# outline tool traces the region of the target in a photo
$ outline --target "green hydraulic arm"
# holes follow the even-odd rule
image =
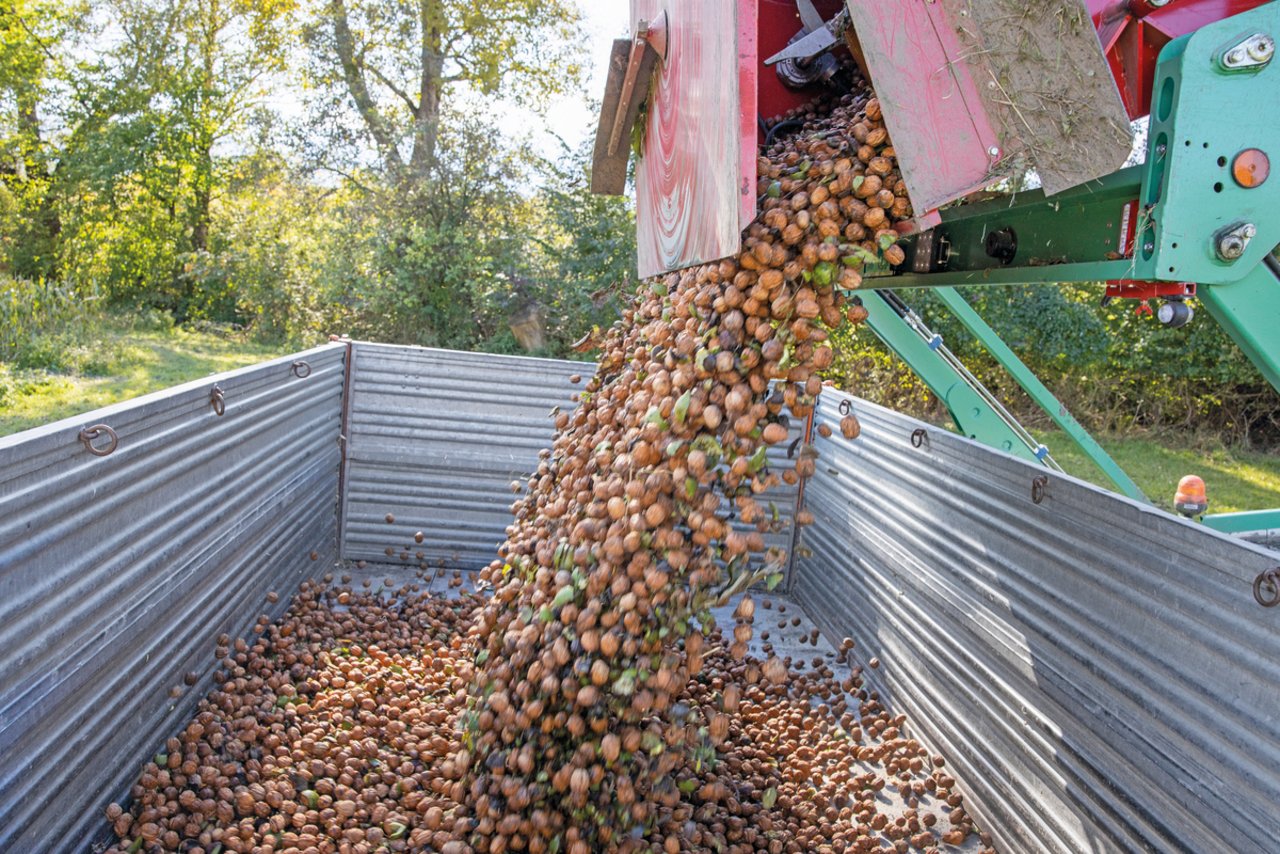
[[[1111,481],[1120,492],[1136,500],[1147,501],[1146,497],[1135,483],[1067,409],[956,290],[949,287],[940,287],[933,291],[951,312],[1052,420]]]
[[[919,318],[891,294],[867,293],[858,297],[868,312],[867,323],[874,333],[917,374],[930,390],[946,407],[958,430],[969,437],[1027,460],[1058,468],[1043,446],[1039,444],[1020,426],[1016,420],[947,349],[939,336],[932,333]]]
[[[967,201],[941,210],[939,225],[903,239],[907,262],[895,271],[868,272],[866,285],[880,291],[932,287],[985,345],[999,340],[976,329],[988,329],[949,289],[954,286],[1114,281],[1196,283],[1198,299],[1273,387],[1280,391],[1280,267],[1270,253],[1280,242],[1280,175],[1268,175],[1280,166],[1280,66],[1275,45],[1280,39],[1280,2],[1272,2],[1201,28],[1164,46],[1154,75],[1146,157],[1143,163],[1048,197],[1039,190]],[[934,376],[922,376],[947,404],[958,423],[983,421],[986,411],[960,406],[959,379],[938,369],[946,361],[921,353],[904,359],[914,368],[923,363]],[[1280,527],[1280,510],[1207,516],[1204,523],[1225,531]],[[866,299],[882,337],[893,347],[909,324],[876,299]],[[995,343],[991,353],[1043,404],[1040,386],[1022,365],[1006,361],[1003,344]],[[1125,493],[1136,496],[1136,488],[1111,459],[1085,450]],[[1009,433],[997,426],[990,444],[1011,450]],[[1053,417],[1061,409],[1051,403],[1045,410]],[[1084,434],[1059,423],[1075,439]]]

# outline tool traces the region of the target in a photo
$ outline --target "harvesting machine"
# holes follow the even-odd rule
[[[1280,267],[1272,250],[1280,243],[1280,180],[1269,181],[1270,157],[1280,150],[1280,69],[1273,60],[1280,29],[1280,3],[1251,0],[982,0],[706,0],[632,0],[633,37],[615,42],[595,151],[594,189],[622,193],[634,138],[640,276],[646,277],[734,254],[758,209],[756,151],[789,125],[787,112],[842,86],[841,63],[851,57],[877,94],[915,215],[899,227],[906,260],[867,271],[876,292],[860,294],[871,328],[945,403],[960,433],[1053,468],[1054,460],[961,364],[900,296],[904,289],[927,287],[1126,496],[1146,500],[1138,488],[962,297],[954,286],[1097,282],[1100,298],[1158,302],[1157,320],[1174,328],[1192,320],[1192,297],[1223,327],[1271,385],[1280,388]],[[1205,523],[1228,533],[1280,528],[1280,511],[1204,516]],[[1136,157],[1131,126],[1148,115],[1142,157]]]

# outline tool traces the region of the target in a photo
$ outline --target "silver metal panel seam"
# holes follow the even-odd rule
[[[1061,474],[1051,473],[1039,504],[1032,500],[1032,482],[1045,470],[901,415],[827,389],[821,397],[819,420],[838,421],[838,403],[849,398],[864,427],[859,440],[815,438],[819,471],[806,487],[804,504],[816,517],[795,560],[793,593],[824,633],[854,638],[861,661],[877,656],[884,664],[866,675],[889,709],[909,715],[908,732],[945,757],[966,796],[965,807],[994,836],[1000,850],[1072,852],[1124,850],[1272,851],[1280,824],[1280,609],[1263,609],[1252,599],[1252,579],[1280,562],[1274,552],[1231,538]]]
[[[180,386],[0,440],[0,643],[6,651],[0,670],[0,850],[29,851],[84,849],[109,833],[101,810],[112,799],[124,799],[142,763],[183,723],[213,682],[212,653],[218,633],[245,634],[259,613],[282,613],[299,582],[333,561],[335,550],[339,426],[344,369],[342,345],[330,345]],[[91,456],[77,438],[81,427],[103,422],[118,432],[119,447],[106,457]],[[216,385],[224,395],[225,415],[215,415],[209,395]],[[272,589],[282,596],[273,606],[264,599]],[[183,676],[200,674],[189,688]]]

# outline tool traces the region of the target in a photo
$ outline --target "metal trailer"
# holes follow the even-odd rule
[[[854,637],[858,658],[884,661],[867,675],[889,710],[908,714],[910,734],[946,757],[966,796],[966,807],[1003,851],[1273,851],[1280,834],[1280,619],[1277,554],[833,390],[821,396],[817,424],[852,408],[864,424],[859,439],[821,438],[812,422],[803,429],[820,453],[817,474],[802,488],[772,496],[783,513],[806,507],[817,521],[799,535],[781,591],[830,638]],[[529,471],[552,434],[551,409],[569,404],[580,363],[337,342],[0,439],[0,815],[0,852],[88,851],[108,835],[103,806],[126,797],[140,766],[184,723],[211,684],[216,636],[245,634],[261,612],[279,617],[298,584],[352,560],[390,561],[402,571],[420,560],[404,547],[422,529],[428,565],[472,570],[489,562],[509,520],[509,481]]]

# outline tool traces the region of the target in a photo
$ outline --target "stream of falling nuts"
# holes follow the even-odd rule
[[[413,585],[377,592],[319,580],[306,583],[280,621],[261,617],[250,639],[219,638],[217,686],[186,725],[141,772],[127,809],[112,803],[106,813],[118,840],[111,852],[489,852],[846,852],[976,847],[978,834],[940,757],[930,755],[864,686],[851,639],[810,663],[748,644],[788,557],[764,539],[781,526],[760,493],[815,472],[814,450],[801,447],[793,470],[779,471],[765,454],[811,416],[832,356],[830,329],[865,318],[865,309],[845,302],[867,260],[903,261],[893,224],[912,215],[876,99],[862,86],[850,95],[798,112],[803,124],[762,153],[759,164],[762,215],[746,231],[739,255],[649,281],[602,342],[599,366],[572,411],[556,415],[556,436],[513,505],[514,520],[496,561],[480,574],[480,591],[441,595]],[[852,415],[817,430],[855,439],[860,427]],[[886,788],[897,791],[902,809],[884,810]]]

